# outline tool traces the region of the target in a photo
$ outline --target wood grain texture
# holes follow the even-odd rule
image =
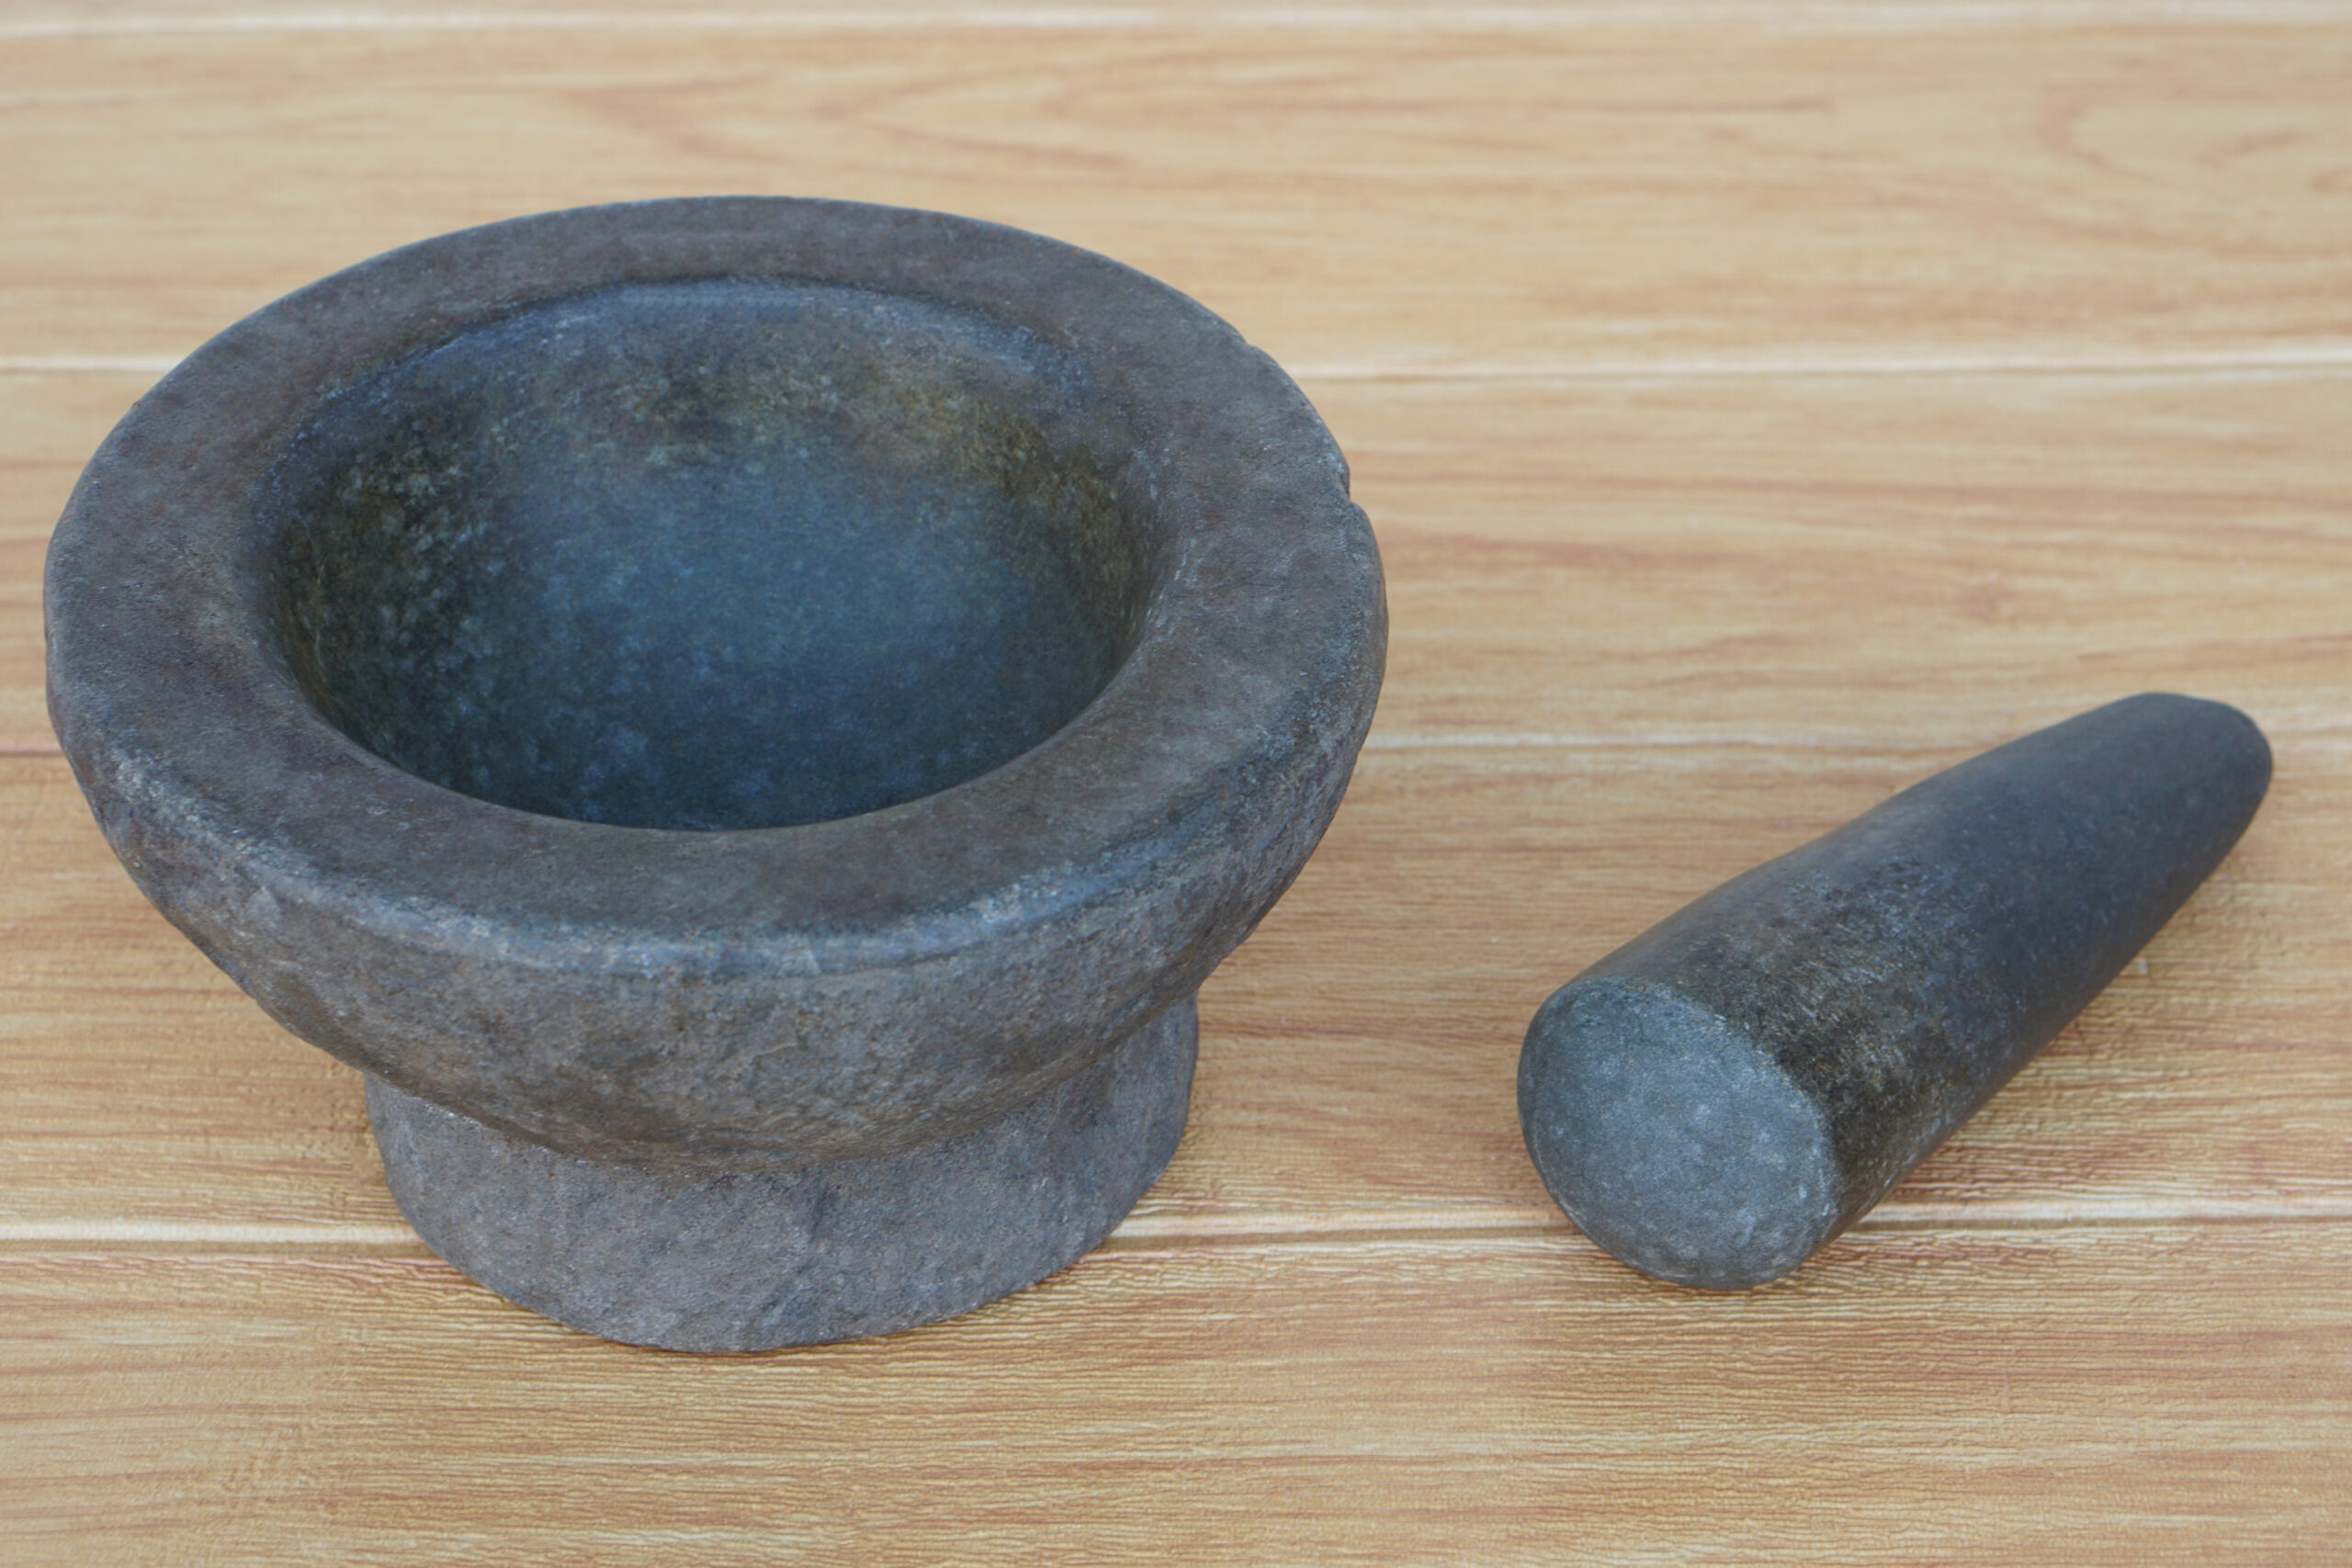
[[[2323,1561],[2352,1519],[2339,1482],[2352,1335],[2335,1285],[2352,1267],[2352,1224],[2016,1230],[1889,1238],[1747,1299],[1707,1299],[1599,1268],[1572,1236],[1107,1247],[1044,1285],[945,1327],[784,1356],[699,1359],[605,1346],[493,1303],[434,1259],[109,1251],[0,1257],[15,1474],[8,1492],[12,1562],[82,1563],[99,1512],[110,1563],[563,1562],[569,1563],[1296,1562],[1896,1563],[1941,1561],[2196,1565],[2224,1540],[2234,1562]]]
[[[0,167],[8,168],[13,220],[0,233],[0,305],[13,357],[174,356],[270,298],[384,248],[471,222],[583,202],[728,190],[843,197],[972,212],[1102,249],[1202,298],[1285,363],[1385,371],[1458,366],[2075,356],[2352,353],[2352,44],[2342,27],[2190,22],[2101,28],[1820,34],[1643,28],[1487,32],[1055,29],[758,33],[349,31],[26,38],[0,51]]]
[[[988,1562],[2335,1563],[2352,1529],[2352,752],[2344,586],[2352,577],[2352,5],[2152,0],[1554,0],[1504,6],[752,3],[675,13],[616,0],[320,9],[291,0],[28,0],[0,6],[0,1562],[35,1563]],[[47,532],[90,449],[155,375],[223,323],[338,265],[457,225],[578,202],[708,190],[784,191],[935,206],[1017,222],[1103,250],[1191,291],[1295,369],[1348,452],[1388,565],[1394,637],[1382,713],[1340,817],[1294,891],[1206,987],[1194,1117],[1170,1171],[1101,1253],[970,1317],[874,1343],[748,1358],[686,1359],[603,1345],[502,1303],[425,1253],[383,1192],[354,1075],[275,1028],[140,899],[91,825],[41,713],[38,573]],[[2160,686],[2236,701],[2273,735],[2278,779],[2245,842],[2129,973],[1883,1206],[1794,1278],[1736,1299],[1658,1287],[1601,1256],[1544,1198],[1518,1141],[1510,1075],[1525,1019],[1552,986],[1699,892],[1981,748],[2113,696]]]
[[[368,5],[326,7],[303,0],[10,0],[0,24],[18,36],[81,31],[333,31],[643,28],[661,31],[788,29],[849,30],[943,25],[971,30],[1202,30],[1222,34],[1252,28],[1313,28],[1353,31],[1490,31],[1647,26],[1685,31],[1699,23],[1732,23],[1774,30],[1815,31],[1854,27],[1880,34],[1918,28],[2078,27],[2086,23],[2145,25],[2183,20],[2325,22],[2346,20],[2352,9],[2344,0],[1508,0],[1504,3],[1436,6],[1420,0],[1159,0],[1145,4],[946,0],[747,0],[668,10],[637,0],[503,0],[501,4],[455,7],[436,0],[379,0]]]

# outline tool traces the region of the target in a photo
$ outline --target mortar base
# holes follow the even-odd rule
[[[462,1272],[510,1300],[564,1324],[626,1343],[691,1351],[748,1351],[874,1336],[952,1316],[1044,1279],[1095,1247],[1154,1182],[1173,1153],[1186,1121],[1197,1037],[1195,1003],[1186,998],[1076,1076],[999,1121],[942,1143],[894,1155],[769,1173],[725,1173],[577,1159],[515,1137],[369,1078],[367,1103],[392,1196],[426,1244]]]

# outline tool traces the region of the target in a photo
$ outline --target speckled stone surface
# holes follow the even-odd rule
[[[2145,694],[2115,703],[2018,739],[1913,786],[1846,826],[1718,887],[1587,970],[1547,999],[1527,1032],[1518,1088],[1529,1152],[1552,1195],[1593,1240],[1633,1266],[1673,1282],[1724,1291],[1762,1284],[1789,1271],[1875,1204],[2101,991],[2222,860],[2254,816],[2270,779],[2269,749],[2254,723],[2233,708],[2178,695]]]
[[[616,1195],[651,1168],[694,1182],[855,1163],[881,1214],[876,1162],[920,1153],[1025,1119],[1132,1041],[1158,1035],[1295,876],[1336,809],[1377,696],[1386,626],[1377,553],[1329,433],[1282,371],[1203,308],[1126,267],[1031,234],[933,213],[774,198],[716,198],[580,209],[468,231],[387,254],[287,297],[207,344],[143,398],[91,461],[53,537],[46,586],[51,707],[64,749],[110,842],[148,897],[278,1021],[412,1100],[481,1124],[395,1178],[419,1216],[441,1157],[458,1184],[495,1137],[614,1168]],[[1078,1168],[1034,1188],[1039,1208],[977,1206],[1008,1258],[1085,1245],[1062,1197]],[[479,1274],[558,1317],[595,1292],[549,1261],[545,1278],[476,1261]],[[632,1303],[627,1322],[694,1321],[696,1345],[728,1344],[716,1299]],[[904,1313],[869,1293],[843,1323],[910,1322],[952,1306],[914,1269]],[[677,1240],[641,1205],[624,1224],[650,1258]],[[1138,1168],[1125,1157],[1100,1174],[1102,1201],[1124,1209]],[[555,1257],[526,1226],[511,1237],[510,1261]],[[768,1336],[769,1280],[740,1343]],[[1039,1145],[1092,1160],[1100,1139]]]
[[[1100,1242],[1163,1170],[1185,1126],[1197,1032],[1193,1004],[1180,1002],[1122,1045],[1009,1116],[941,1143],[885,1156],[772,1173],[718,1172],[574,1159],[368,1080],[368,1105],[390,1188],[407,1216],[436,1253],[513,1301],[611,1339],[682,1350],[753,1350],[876,1335],[958,1314],[1044,1278]]]

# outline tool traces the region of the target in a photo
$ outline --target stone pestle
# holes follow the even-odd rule
[[[1787,1273],[1868,1211],[2074,1018],[2159,930],[2233,846],[2261,802],[2271,773],[2268,746],[2250,718],[2225,705],[2170,694],[2143,694],[2108,705],[2000,747],[1910,787],[1841,828],[1719,886],[1589,968],[1546,1000],[1527,1032],[1518,1085],[1524,1139],[1548,1190],[1591,1239],[1635,1269],[1676,1283],[1722,1291],[1756,1286]]]

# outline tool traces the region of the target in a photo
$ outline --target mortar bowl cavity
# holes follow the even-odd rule
[[[529,308],[465,332],[338,391],[274,470],[261,525],[274,539],[270,610],[285,657],[319,713],[361,746],[432,783],[518,810],[622,826],[716,829],[783,827],[883,809],[985,773],[1051,736],[1099,694],[1134,643],[1148,591],[1148,525],[1121,503],[1116,425],[1089,405],[1083,369],[1029,335],[938,306],[847,288],[719,280],[628,286]]]

